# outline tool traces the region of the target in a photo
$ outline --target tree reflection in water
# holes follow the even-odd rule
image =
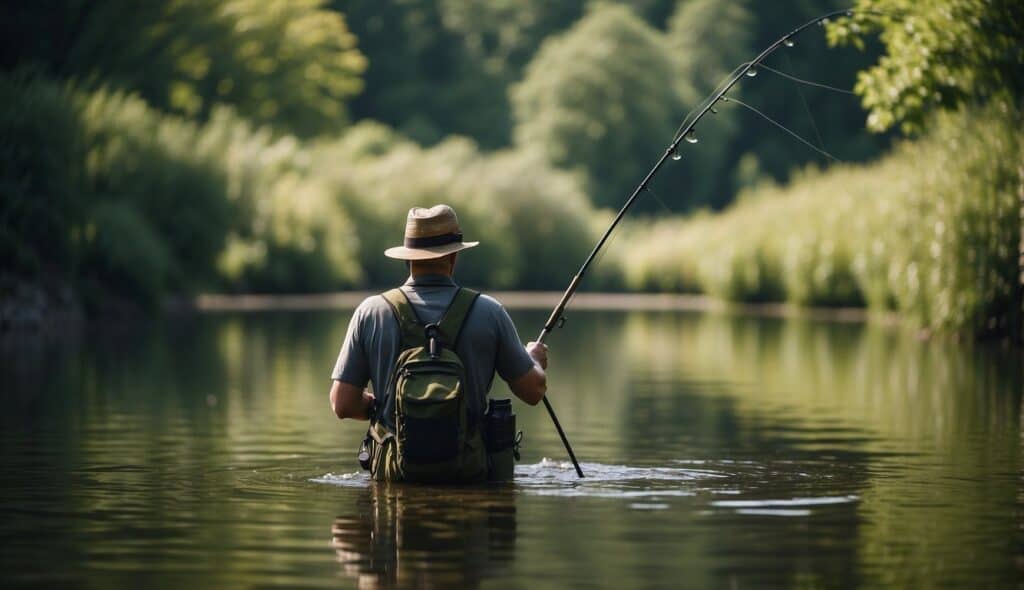
[[[382,483],[372,484],[358,493],[351,513],[336,517],[332,525],[332,544],[344,574],[357,580],[357,586],[362,589],[402,587],[409,586],[476,588],[483,579],[497,575],[514,558],[516,538],[516,498],[513,488],[506,486],[466,488],[432,487]]]

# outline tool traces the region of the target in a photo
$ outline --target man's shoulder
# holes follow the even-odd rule
[[[484,293],[480,293],[474,304],[472,313],[491,318],[498,317],[502,315],[507,315],[507,311],[501,302],[495,298]]]
[[[358,318],[377,316],[387,313],[391,313],[390,305],[381,294],[375,294],[367,297],[356,307],[353,317]]]
[[[492,296],[482,292],[480,292],[475,304],[491,310],[504,310],[503,304]]]
[[[389,317],[393,315],[393,310],[382,294],[376,294],[366,297],[357,307],[353,315],[354,320],[367,320],[371,318]],[[478,317],[493,320],[507,315],[507,311],[501,302],[488,294],[480,292],[471,310],[471,314]]]

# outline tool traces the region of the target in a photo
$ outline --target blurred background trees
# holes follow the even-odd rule
[[[464,280],[482,287],[559,288],[609,216],[658,157],[680,121],[737,66],[789,29],[828,10],[846,7],[837,0],[786,0],[780,3],[696,0],[515,0],[170,0],[155,2],[48,0],[0,7],[0,132],[4,138],[0,168],[0,284],[66,284],[94,309],[114,300],[157,304],[165,294],[203,290],[294,292],[384,286],[403,272],[379,257],[381,248],[399,238],[406,207],[445,201],[457,206],[470,233],[486,236],[484,252],[461,263]],[[1000,165],[963,157],[946,184],[970,193],[993,194],[989,210],[943,204],[944,228],[978,216],[997,219],[986,237],[951,243],[966,264],[984,255],[1004,278],[1013,273],[1000,241],[1016,227],[1003,208],[1020,184],[1013,171],[1019,133],[985,145],[966,140],[972,124],[1020,129],[1022,8],[1009,0],[859,0],[857,7],[872,11],[807,32],[768,59],[757,77],[742,79],[734,94],[848,164],[874,161],[889,152],[898,128],[922,139],[871,165],[859,176],[849,166],[819,175],[827,160],[748,111],[726,108],[700,122],[698,138],[654,180],[655,198],[643,198],[631,227],[646,250],[613,253],[603,265],[602,286],[699,290],[727,298],[898,307],[909,300],[889,263],[920,273],[936,248],[885,243],[882,255],[858,250],[857,226],[823,221],[810,198],[785,200],[786,195],[835,190],[838,177],[876,187],[867,199],[906,204],[906,219],[923,218],[938,197],[903,197],[906,190],[929,191],[914,158],[946,159],[931,137],[988,152]],[[963,307],[955,297],[972,297],[964,287],[920,317],[928,325],[978,325],[989,318],[987,304]],[[789,211],[801,221],[800,244],[818,244],[826,254],[811,255],[793,242],[757,238],[770,211]],[[852,96],[789,81],[772,70],[859,92]],[[890,184],[867,183],[884,169]],[[727,258],[706,257],[710,242]],[[969,320],[952,309],[981,309]],[[898,231],[881,220],[873,232]],[[904,224],[903,235],[929,235]]]
[[[588,190],[597,206],[613,207],[620,204],[668,143],[680,109],[678,97],[673,85],[673,62],[662,37],[625,6],[608,4],[595,6],[571,31],[548,39],[528,67],[521,83],[511,88],[516,122],[515,139],[518,145],[539,147],[553,165],[568,169],[580,169],[589,181]]]
[[[83,88],[111,87],[136,92],[153,107],[205,121],[216,103],[230,103],[249,120],[303,136],[341,131],[348,121],[346,102],[361,90],[366,61],[341,13],[327,9],[321,0],[173,0],[142,3],[122,0],[53,0],[45,2],[13,3],[4,8],[3,63],[4,69],[32,66],[57,79],[72,79]]]

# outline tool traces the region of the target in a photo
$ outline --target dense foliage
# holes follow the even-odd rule
[[[548,40],[531,63],[522,82],[512,89],[517,124],[515,141],[522,146],[534,145],[545,151],[546,158],[559,167],[583,170],[592,182],[588,189],[599,206],[613,206],[620,203],[669,141],[679,108],[677,95],[669,82],[673,77],[673,63],[662,38],[624,6],[608,4],[596,7],[567,34]]]
[[[232,103],[243,117],[303,135],[342,130],[347,120],[345,101],[360,91],[366,62],[340,13],[323,8],[324,0],[182,0],[151,2],[116,0],[59,0],[52,2],[17,2],[4,7],[5,34],[0,39],[0,63],[7,69],[31,64],[54,77],[75,79],[87,87],[110,86],[139,93],[151,105],[191,117],[206,118],[218,102]]]
[[[936,329],[965,328],[981,333],[1019,330],[1022,297],[1018,259],[1022,228],[1021,201],[1024,190],[1024,136],[1021,113],[1009,103],[1000,102],[981,112],[968,110],[943,117],[920,142],[902,144],[888,157],[869,165],[835,167],[824,173],[810,168],[790,186],[765,185],[742,195],[736,204],[721,215],[668,221],[634,229],[620,260],[629,288],[698,292],[733,301],[786,301],[801,305],[869,306],[879,310],[899,310],[923,326]]]
[[[155,304],[164,291],[187,292],[197,285],[244,291],[296,292],[385,285],[399,279],[405,268],[380,256],[385,248],[401,241],[405,212],[413,205],[446,201],[459,211],[466,235],[483,237],[483,245],[460,262],[460,278],[471,284],[491,286],[554,285],[570,272],[592,242],[592,210],[576,176],[550,168],[534,151],[520,150],[483,154],[470,140],[454,138],[427,149],[376,123],[360,123],[339,139],[307,143],[254,126],[228,107],[217,107],[204,125],[159,113],[139,98],[116,92],[81,92],[38,79],[28,81],[0,76],[0,95],[13,107],[0,122],[0,132],[19,139],[3,160],[10,183],[4,186],[3,217],[2,252],[6,268],[21,276],[40,277],[48,271],[78,279],[90,305],[100,305],[107,296]],[[552,261],[545,255],[550,250],[562,254]]]
[[[385,286],[405,271],[379,254],[400,237],[406,207],[449,202],[484,245],[459,261],[462,280],[481,287],[560,288],[592,245],[593,238],[667,145],[680,120],[737,66],[792,27],[845,4],[837,0],[787,0],[781,3],[699,0],[497,0],[171,0],[155,2],[56,0],[46,3],[7,3],[0,10],[7,28],[0,40],[0,259],[0,291],[6,297],[15,283],[68,285],[92,308],[119,300],[155,305],[166,295],[206,290],[293,292]],[[859,0],[859,14],[805,32],[765,60],[756,77],[744,78],[731,92],[783,126],[848,163],[876,158],[894,135],[865,132],[900,127],[926,137],[865,168],[849,164],[818,172],[826,159],[754,113],[724,105],[698,124],[698,145],[682,144],[681,161],[670,161],[638,203],[632,238],[614,241],[593,286],[703,291],[722,298],[834,305],[861,304],[904,310],[926,326],[1001,330],[1020,303],[1016,260],[1011,197],[1019,184],[1021,88],[1021,7],[1005,0]],[[748,195],[720,218],[709,212],[729,207],[738,193]],[[815,84],[852,89],[855,81],[860,98]],[[651,220],[667,211],[693,217]]]
[[[1016,0],[858,0],[856,17],[845,20],[829,30],[832,41],[863,44],[865,36],[879,33],[887,51],[884,58],[859,74],[857,87],[866,108],[870,110],[868,125],[875,130],[884,130],[898,123],[907,131],[921,131],[930,111],[938,107],[947,109],[997,98],[1020,100],[1024,92],[1024,4]]]
[[[60,89],[53,84],[40,84],[24,78],[2,76],[0,80],[0,132],[4,138],[0,146],[0,257],[5,271],[19,275],[38,276],[44,269],[65,276],[74,272],[73,244],[82,207],[77,189],[82,175],[81,134],[78,117],[67,108],[67,102]]]

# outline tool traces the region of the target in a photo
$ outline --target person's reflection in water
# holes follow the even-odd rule
[[[516,535],[515,493],[511,487],[443,488],[380,483],[360,492],[352,515],[336,517],[332,526],[333,546],[345,574],[356,579],[359,588],[424,587],[447,587],[470,588],[478,587],[482,579],[493,576],[514,558]]]

